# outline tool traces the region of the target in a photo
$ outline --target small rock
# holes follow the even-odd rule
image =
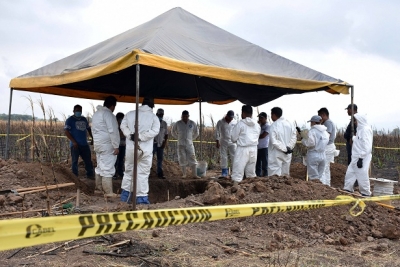
[[[325,234],[330,234],[336,229],[334,227],[330,226],[325,226],[324,231]]]
[[[233,232],[240,232],[240,227],[238,226],[233,226],[229,229]]]
[[[366,236],[357,236],[355,239],[356,242],[361,243],[359,242],[364,242],[366,238],[364,237]]]
[[[372,237],[377,238],[382,238],[383,236],[382,232],[379,231],[375,229],[374,229],[371,231]]]
[[[277,232],[273,234],[274,238],[278,241],[280,242],[283,241],[284,237],[283,233],[279,232]]]
[[[5,202],[6,198],[4,195],[0,195],[0,206],[3,206]]]
[[[223,202],[227,204],[237,204],[238,202],[238,198],[237,200],[236,196],[232,195],[227,195],[223,197]]]
[[[346,238],[342,237],[340,237],[339,240],[340,244],[343,245],[348,245],[349,243],[349,242]]]
[[[367,239],[367,241],[371,242],[375,240],[374,239],[372,236],[368,236]]]
[[[387,224],[383,227],[382,227],[381,231],[384,237],[391,239],[396,239],[400,238],[400,233],[399,229],[395,228],[397,227],[391,224]]]
[[[254,184],[254,188],[256,192],[264,192],[268,189],[267,188],[263,182],[261,181],[259,181]]]
[[[332,238],[328,238],[324,240],[324,244],[329,245],[334,245],[335,244],[335,240],[331,239]]]
[[[204,194],[203,202],[207,204],[215,204],[220,202],[221,200],[221,194],[222,196],[224,192],[224,188],[218,183],[213,183],[209,188]]]
[[[175,199],[176,200],[180,199],[180,196],[175,196],[174,200]]]
[[[381,243],[377,245],[376,250],[379,251],[387,251],[389,248],[389,244],[387,243]]]
[[[9,200],[12,204],[16,203],[20,203],[24,200],[23,199],[21,196],[17,196],[13,194],[9,194],[8,197]]]
[[[242,189],[240,187],[236,193],[236,195],[239,199],[243,199],[245,196],[245,191]]]
[[[153,230],[152,233],[152,237],[159,237],[160,235],[160,230]]]

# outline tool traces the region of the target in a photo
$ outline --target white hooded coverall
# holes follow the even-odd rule
[[[235,153],[232,169],[231,180],[238,182],[242,181],[244,173],[247,178],[256,177],[255,168],[256,163],[257,159],[257,149],[258,141],[261,129],[259,124],[248,116],[244,119],[240,120],[232,130],[231,134],[231,138],[232,142],[237,142],[237,147]]]
[[[234,119],[229,123],[223,118],[217,122],[215,136],[215,140],[218,140],[220,145],[219,152],[220,150],[220,163],[221,169],[225,169],[228,168],[228,150],[231,160],[232,164],[234,160],[234,156],[236,148],[236,143],[233,143],[231,139],[231,132],[234,127],[237,123],[238,122]]]
[[[282,117],[279,117],[270,127],[268,153],[268,176],[277,175],[279,176],[284,175],[289,175],[290,170],[290,166],[292,154],[285,154],[287,151],[287,147],[293,149],[297,141],[296,130],[293,124],[288,121]]]
[[[329,135],[325,126],[321,125],[313,125],[308,133],[308,139],[302,139],[302,144],[307,147],[307,169],[308,175],[310,180],[317,179],[321,180],[325,167],[326,162],[325,161],[326,157],[325,153],[325,149],[329,141]]]
[[[160,122],[157,116],[153,112],[152,108],[146,105],[141,105],[139,109],[138,119],[139,123],[138,128],[138,137],[140,141],[138,143],[140,148],[143,152],[143,156],[138,159],[137,166],[137,186],[136,195],[137,197],[148,196],[149,187],[148,182],[151,166],[152,166],[153,148],[154,137],[160,132]],[[130,135],[135,133],[135,117],[136,111],[130,111],[125,115],[120,127],[126,138],[126,146],[125,169],[123,179],[121,184],[121,188],[126,191],[131,192],[131,185],[133,177],[134,157],[134,141],[131,140]]]
[[[330,185],[331,178],[330,169],[330,163],[334,163],[334,159],[336,151],[336,147],[334,143],[334,141],[336,137],[336,129],[334,123],[329,119],[322,124],[322,125],[326,126],[328,134],[330,135],[328,144],[325,149],[325,157],[326,155],[325,164],[325,169],[322,176],[320,180],[323,184],[331,186]]]
[[[198,137],[199,133],[198,127],[194,121],[190,120],[186,123],[182,120],[175,123],[171,131],[172,136],[178,140],[178,160],[181,167],[189,166],[193,166],[197,165],[194,146],[192,141]]]
[[[352,192],[354,191],[353,187],[356,180],[358,181],[359,189],[360,193],[364,195],[371,195],[369,178],[368,171],[370,164],[372,156],[373,134],[371,126],[368,124],[366,115],[362,115],[358,113],[353,115],[357,121],[357,131],[356,136],[353,136],[352,153],[351,162],[346,172],[344,185],[344,189]],[[360,158],[363,159],[363,164],[362,168],[358,168],[357,163]]]
[[[115,173],[115,163],[118,155],[114,155],[114,150],[119,148],[120,138],[118,126],[118,123],[116,119],[111,110],[104,106],[97,106],[97,111],[93,114],[92,121],[92,130],[94,145],[94,150],[96,154],[97,164],[95,169],[95,173],[103,177],[107,177],[112,178]]]

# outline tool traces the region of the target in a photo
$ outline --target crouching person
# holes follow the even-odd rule
[[[155,114],[153,114],[154,103],[152,99],[148,98],[144,98],[142,105],[138,110],[138,118],[139,122],[138,129],[138,149],[137,172],[136,199],[136,204],[150,204],[148,197],[149,185],[148,180],[152,164],[153,150],[153,139],[159,132],[160,128],[160,124],[159,120]],[[130,203],[132,194],[132,185],[134,162],[134,155],[135,147],[134,140],[136,111],[129,111],[121,122],[121,129],[126,137],[126,147],[125,170],[121,186],[122,190],[120,202]]]

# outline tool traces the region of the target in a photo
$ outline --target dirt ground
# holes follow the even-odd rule
[[[0,252],[0,266],[400,266],[400,220],[399,211],[383,207],[373,203],[368,203],[364,213],[357,217],[350,216],[349,212],[350,206],[342,206],[323,208],[315,210],[273,214],[251,217],[135,231],[65,242],[61,242]],[[158,179],[153,169],[150,179],[150,199],[153,204],[146,206],[139,206],[138,209],[156,209],[189,207],[203,205],[219,205],[327,199],[333,199],[341,193],[333,188],[342,188],[347,166],[336,164],[331,165],[332,187],[325,186],[319,183],[305,181],[306,167],[299,163],[293,163],[291,167],[291,176],[245,179],[236,187],[229,180],[218,179],[220,172],[216,170],[207,170],[207,177],[200,179],[184,179],[180,177],[180,169],[175,162],[165,162],[164,169],[167,180]],[[82,190],[79,211],[85,213],[115,211],[119,200],[105,200],[102,196],[93,194],[94,181],[83,178],[77,179],[72,175],[68,163],[54,165],[0,160],[0,190],[14,189],[72,182],[77,185],[49,191],[48,197],[46,192],[26,194],[24,198],[12,194],[0,195],[0,220],[43,216],[42,212],[33,210],[46,210],[47,203],[52,209],[50,216],[60,215],[61,210],[56,208],[57,204],[76,195],[77,186]],[[117,192],[121,180],[114,180],[114,187]],[[111,246],[126,239],[128,243],[118,246]],[[400,189],[396,184],[394,194],[399,194]],[[393,206],[400,206],[400,201],[392,201]],[[395,176],[382,178],[398,180]],[[75,206],[75,198],[68,202]],[[25,211],[23,214],[6,214]],[[83,165],[79,171],[84,175]],[[74,209],[65,210],[74,213]],[[57,247],[54,251],[45,252]]]

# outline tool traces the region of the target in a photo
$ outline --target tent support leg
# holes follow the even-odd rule
[[[352,110],[351,121],[351,136],[354,136],[355,129],[354,128],[354,105],[353,107],[354,101],[354,86],[352,86],[350,87],[351,91],[351,103],[352,107],[351,105]]]
[[[202,134],[203,130],[202,115],[202,110],[201,106],[202,100],[199,94],[199,92],[197,84],[196,76],[193,76],[194,78],[195,85],[197,92],[199,104],[199,119],[200,125],[199,129],[200,145],[200,160],[203,160],[202,145]]]
[[[12,104],[13,88],[10,88],[10,92],[9,109],[8,117],[7,132],[6,138],[5,153],[5,158],[7,161],[9,157],[8,153],[9,149],[9,138],[11,125],[10,120],[11,122],[11,110]]]
[[[199,112],[200,116],[199,114],[200,120],[199,119],[200,123],[200,133],[199,131],[200,139],[200,160],[203,160],[202,146],[203,142],[202,144],[203,139],[202,136],[203,129],[202,114],[202,107],[201,103],[202,105],[201,99],[199,99]]]
[[[139,107],[139,97],[140,85],[139,81],[140,75],[140,66],[138,63],[136,66],[136,102],[135,123],[135,127],[134,142],[135,146],[134,153],[134,162],[133,177],[131,186],[132,204],[132,209],[136,211],[137,183],[137,176],[138,148],[138,127],[139,121],[138,117]],[[136,57],[137,61],[139,60],[139,56]]]

